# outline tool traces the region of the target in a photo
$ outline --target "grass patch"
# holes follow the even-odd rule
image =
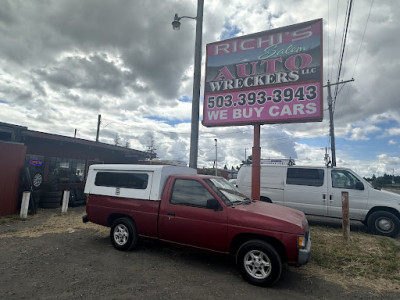
[[[383,290],[400,291],[400,246],[389,238],[362,233],[354,232],[350,232],[351,241],[346,242],[343,237],[342,230],[338,229],[315,226],[311,226],[312,242],[312,250],[311,259],[309,264],[310,268],[327,278],[343,285],[347,284],[371,287],[376,290],[383,291]]]
[[[18,215],[8,215],[10,216],[6,216],[0,217],[0,225],[4,225],[11,222],[16,221],[24,220]]]

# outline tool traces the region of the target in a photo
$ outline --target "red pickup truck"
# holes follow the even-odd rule
[[[111,241],[117,250],[132,250],[137,244],[139,236],[146,237],[193,247],[234,255],[241,274],[246,280],[255,285],[270,286],[277,282],[281,275],[283,263],[299,266],[308,262],[311,249],[310,233],[307,221],[303,213],[294,209],[249,199],[223,178],[214,176],[197,175],[195,170],[187,167],[140,165],[91,165],[89,171],[84,192],[88,195],[84,222],[91,222],[105,226],[111,227],[110,234]]]

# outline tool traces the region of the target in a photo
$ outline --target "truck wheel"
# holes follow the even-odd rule
[[[368,218],[367,222],[369,230],[373,233],[376,234],[391,237],[395,237],[399,233],[400,229],[400,220],[393,214],[389,212],[385,211],[376,211],[371,214]]]
[[[34,189],[36,190],[40,188],[43,182],[43,176],[42,174],[38,172],[39,173],[34,174],[34,176],[32,178],[32,184]]]
[[[123,251],[133,249],[137,245],[138,237],[135,225],[130,219],[126,218],[120,218],[115,220],[112,224],[110,232],[110,236],[112,243],[116,249]]]
[[[275,248],[266,242],[259,240],[252,240],[243,244],[239,249],[237,253],[237,264],[242,275],[247,281],[255,285],[264,286],[271,286],[279,280],[282,272],[282,264],[281,259]]]

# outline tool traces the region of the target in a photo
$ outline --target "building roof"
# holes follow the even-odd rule
[[[139,154],[144,155],[149,153],[125,147],[103,143],[101,142],[92,141],[79,138],[76,138],[53,134],[36,131],[30,130],[26,130],[23,134],[24,136],[56,141],[70,143],[83,145],[97,148],[101,148],[105,149],[114,150]]]
[[[28,127],[22,126],[6,123],[0,122],[0,133],[3,129],[4,132],[9,134],[8,141],[15,142],[23,143],[27,138],[34,138],[49,141],[68,143],[77,145],[88,146],[94,148],[108,150],[112,150],[124,153],[125,157],[149,157],[151,154],[147,152],[105,143],[87,140],[79,138],[70,137],[54,134],[41,132],[39,131],[29,130]],[[155,153],[154,157],[151,158],[155,158]],[[14,132],[14,134],[10,133]]]

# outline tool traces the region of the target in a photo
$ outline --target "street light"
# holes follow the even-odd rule
[[[174,21],[172,23],[173,30],[177,30],[176,31],[180,30],[180,24],[181,26],[180,20],[184,18],[187,18],[196,20],[198,18],[196,17],[192,17],[186,16],[178,17],[178,16],[177,12],[174,17]]]
[[[201,67],[202,45],[202,32],[203,14],[204,0],[198,0],[197,11],[197,17],[188,17],[186,16],[180,17],[176,13],[172,25],[174,30],[180,30],[180,19],[185,18],[196,19],[196,32],[195,47],[194,70],[193,90],[192,105],[191,134],[190,149],[189,167],[197,169],[198,147],[199,118],[200,87],[201,75]]]

